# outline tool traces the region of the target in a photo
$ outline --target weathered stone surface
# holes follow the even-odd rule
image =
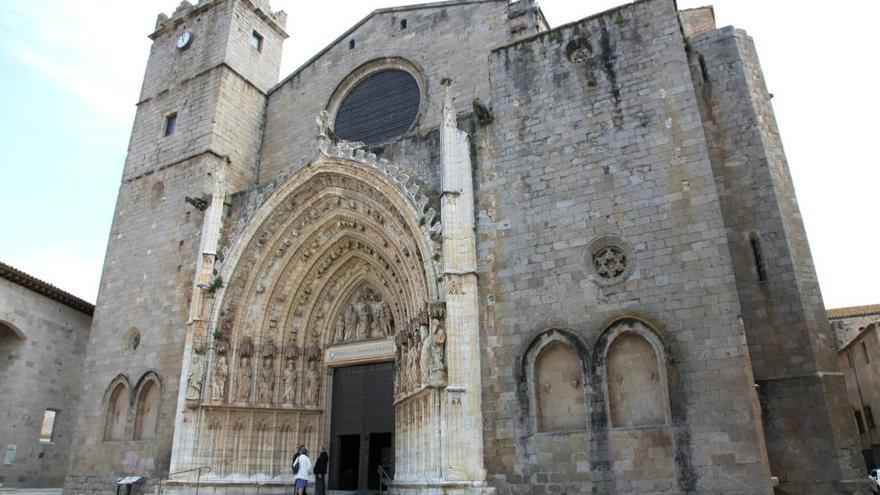
[[[398,493],[771,493],[772,476],[791,489],[819,493],[856,489],[855,438],[806,241],[754,48],[742,31],[714,28],[711,9],[678,13],[672,0],[644,0],[549,31],[534,2],[454,2],[378,10],[274,88],[283,15],[270,14],[262,1],[207,1],[178,9],[196,35],[189,53],[171,47],[184,24],[160,19],[121,187],[88,358],[78,447],[67,483],[69,493],[94,492],[115,474],[146,474],[152,483],[166,472],[210,465],[209,492],[289,485],[287,460],[298,445],[331,444],[333,351],[346,352],[345,364],[394,360],[394,473]],[[419,84],[422,104],[414,126],[400,137],[370,146],[337,140],[332,123],[340,101],[362,78],[389,69],[409,71]],[[138,398],[146,371],[153,370],[162,397],[155,439],[137,443],[138,408],[104,440],[115,386]],[[103,345],[137,326],[152,352],[123,358],[108,354]],[[266,36],[266,52],[256,56],[247,38],[253,28]],[[179,132],[158,138],[165,117],[177,111]],[[205,211],[186,206],[185,197],[204,199]],[[189,480],[170,485],[174,491],[187,491]]]
[[[73,431],[77,416],[77,401],[81,385],[81,368],[91,323],[91,305],[0,262],[0,485],[5,488],[53,488],[62,486],[72,446]],[[45,411],[54,411],[54,427],[45,438],[41,434]]]

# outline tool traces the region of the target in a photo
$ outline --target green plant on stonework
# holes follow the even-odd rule
[[[222,277],[218,275],[211,283],[206,291],[210,294],[214,294],[218,289],[223,287],[223,282]]]
[[[221,331],[218,329],[213,332],[213,338],[215,341],[219,341],[223,339],[223,335]]]

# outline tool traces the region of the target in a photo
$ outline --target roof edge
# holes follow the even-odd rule
[[[853,317],[876,315],[880,315],[880,304],[874,304],[872,305],[865,305],[845,307],[826,309],[826,315],[829,320],[839,319]]]
[[[267,91],[267,96],[272,94],[278,89],[294,78],[305,69],[319,59],[332,48],[350,35],[374,16],[389,13],[454,6],[470,4],[495,3],[509,3],[509,0],[446,0],[426,3],[376,9],[369,13],[362,19],[340,35],[323,48],[292,72],[277,83]]]
[[[9,281],[83,313],[89,316],[93,316],[95,307],[94,305],[49,283],[30,275],[7,264],[0,262],[0,277]]]

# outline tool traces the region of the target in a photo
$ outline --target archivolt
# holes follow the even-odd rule
[[[254,342],[303,349],[312,346],[323,347],[331,342],[334,322],[350,295],[366,285],[380,294],[391,305],[394,321],[403,324],[412,320],[431,302],[438,300],[436,260],[438,248],[426,233],[420,212],[403,190],[380,173],[353,161],[320,155],[313,164],[296,173],[274,192],[249,223],[226,257],[221,275],[229,285],[219,293],[213,312],[217,330],[231,341],[250,337]]]

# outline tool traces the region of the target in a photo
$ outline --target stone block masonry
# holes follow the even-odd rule
[[[486,306],[483,353],[486,448],[490,477],[504,493],[590,492],[634,493],[638,492],[769,493],[770,474],[764,454],[750,362],[743,331],[737,320],[739,305],[724,224],[678,17],[671,1],[643,1],[568,25],[493,51],[490,56],[495,123],[476,138],[482,158],[477,181],[477,232],[482,305]],[[636,430],[609,424],[601,342],[615,320],[624,316],[649,325],[666,346],[670,413],[667,419]],[[564,332],[583,346],[584,385],[591,421],[577,431],[539,432],[527,413],[534,400],[524,383],[530,364],[520,361],[535,338],[550,329]],[[609,236],[632,248],[626,262],[633,265],[631,275],[607,284],[593,274],[591,244]],[[558,465],[564,453],[581,463],[571,469]]]
[[[285,14],[272,12],[263,0],[203,0],[159,19],[126,161],[84,373],[84,386],[66,490],[71,495],[105,492],[121,475],[145,475],[147,491],[171,470],[211,465],[208,492],[278,493],[288,488],[287,458],[297,445],[330,447],[331,487],[368,488],[377,472],[376,458],[393,474],[400,495],[614,493],[771,494],[775,483],[789,493],[858,493],[858,450],[806,239],[753,43],[740,29],[715,29],[711,7],[678,12],[674,0],[642,0],[550,30],[534,1],[461,0],[376,10],[276,85]],[[346,357],[345,365],[382,360],[394,383],[374,383],[382,421],[353,425],[361,399],[334,404],[332,349],[379,345],[388,352]],[[332,127],[342,103],[370,118],[385,108],[402,134],[367,144],[341,141]],[[192,491],[194,476],[169,485],[174,493]],[[169,114],[177,117],[175,133],[162,133]],[[177,37],[189,30],[190,46],[177,48]],[[396,75],[362,82],[391,69]],[[138,335],[138,351],[126,346]]]
[[[0,486],[7,488],[54,488],[62,486],[72,446],[73,430],[77,415],[76,407],[81,387],[81,368],[91,325],[92,305],[7,265],[0,263],[0,449],[3,455],[0,465]],[[51,411],[54,422],[42,427],[46,411]]]

